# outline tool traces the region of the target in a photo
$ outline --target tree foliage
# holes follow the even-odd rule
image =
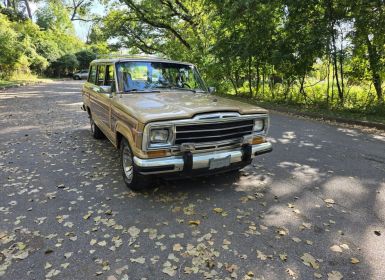
[[[220,0],[141,0],[120,0],[93,29],[92,36],[106,40],[112,40],[116,49],[127,49],[132,53],[160,54],[176,59],[189,60],[199,65],[208,81],[224,91],[232,91],[237,94],[246,94],[252,97],[263,99],[272,99],[309,104],[317,102],[329,106],[354,106],[351,101],[356,90],[354,86],[359,83],[369,97],[361,96],[362,99],[373,100],[371,87],[375,89],[375,100],[379,103],[383,102],[384,57],[385,51],[384,32],[385,24],[385,0],[360,0],[356,1],[338,0],[311,0],[307,1],[285,0],[244,0],[240,1]]]
[[[23,8],[26,2],[20,6],[15,0],[5,7],[0,7],[0,78],[5,79],[9,78],[15,74],[33,74],[53,76],[61,76],[70,74],[78,69],[88,68],[89,62],[96,58],[96,53],[108,53],[108,47],[105,41],[94,44],[87,44],[83,42],[75,35],[74,26],[72,22],[73,18],[86,17],[90,1],[75,1],[73,5],[77,4],[76,13],[73,9],[71,2],[60,1],[56,0],[54,1],[40,2],[41,7],[34,14],[35,22],[31,21],[29,16]],[[15,8],[12,3],[16,4]]]
[[[36,24],[30,21],[29,0],[8,0],[0,9],[2,15],[1,44],[3,51],[0,58],[2,70],[10,72],[21,65],[36,73],[63,75],[77,67],[84,69],[95,54],[106,54],[112,51],[161,55],[174,59],[191,61],[199,66],[204,77],[209,83],[218,87],[220,91],[233,93],[259,99],[319,106],[355,108],[365,108],[377,103],[383,106],[384,96],[383,92],[385,73],[385,0],[310,0],[306,1],[288,0],[193,0],[138,0],[98,1],[106,6],[106,14],[98,19],[92,12],[92,0],[35,0],[44,4],[35,14]],[[80,41],[74,34],[73,21],[93,21],[86,43]]]

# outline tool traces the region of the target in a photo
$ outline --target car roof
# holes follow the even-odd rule
[[[158,62],[171,63],[189,65],[194,65],[191,63],[185,62],[172,60],[163,58],[147,56],[122,56],[118,57],[110,58],[105,58],[97,59],[92,61],[91,64],[106,63],[114,63],[125,62],[134,61],[153,62]]]

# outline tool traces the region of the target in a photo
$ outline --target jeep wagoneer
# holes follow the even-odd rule
[[[214,88],[207,87],[194,64],[163,59],[139,57],[123,57],[119,58],[94,60],[90,65],[88,81],[83,85],[83,108],[89,115],[92,135],[96,138],[107,137],[120,152],[120,163],[124,180],[127,186],[135,190],[139,190],[148,184],[152,176],[159,175],[197,176],[237,170],[251,163],[253,157],[272,151],[272,145],[266,139],[269,122],[267,111],[258,107],[213,95]]]

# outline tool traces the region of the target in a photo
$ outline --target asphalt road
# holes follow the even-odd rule
[[[369,133],[361,130],[278,114],[271,114],[270,140],[274,143],[274,152],[258,158],[239,175],[224,175],[201,179],[157,182],[155,188],[137,195],[126,188],[119,172],[117,152],[107,140],[96,140],[91,137],[87,115],[81,109],[80,82],[64,81],[14,89],[0,94],[0,279],[205,279],[341,279],[385,279],[385,135],[379,132]]]

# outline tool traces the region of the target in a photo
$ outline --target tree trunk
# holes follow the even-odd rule
[[[344,87],[344,79],[343,62],[344,60],[342,46],[343,48],[342,42],[341,40],[341,47],[339,60],[340,62],[340,71],[341,83],[341,87],[343,95],[345,94]]]
[[[260,80],[260,71],[259,62],[256,66],[256,72],[257,70],[256,75],[256,96],[257,96],[259,92]]]
[[[369,61],[370,69],[372,73],[372,80],[376,91],[378,102],[381,103],[383,102],[382,84],[382,80],[380,74],[379,75],[378,54],[376,48],[372,44],[368,36],[366,36],[366,40],[369,56]]]
[[[331,51],[333,62],[333,81],[335,76],[338,91],[339,99],[339,101],[342,105],[343,101],[343,92],[340,85],[339,81],[338,72],[337,51],[336,44],[335,31],[334,26],[335,28],[336,19],[334,13],[333,3],[331,0],[327,0],[329,1],[326,1],[327,9],[326,8],[327,16],[326,14],[329,23],[329,27],[328,27],[331,39],[332,49],[332,53]]]
[[[329,96],[330,80],[330,56],[328,56],[327,73],[327,83],[326,100],[326,104],[328,108],[329,106]]]
[[[304,89],[304,85],[306,74],[304,74],[301,80],[300,85],[300,95],[301,93],[304,97],[305,101],[307,100],[307,95]]]
[[[338,69],[338,65],[337,52],[335,39],[334,30],[332,35],[333,47],[333,55],[334,73],[336,81],[337,88],[338,90],[339,101],[342,105],[343,103],[343,94],[339,80]]]
[[[32,14],[30,6],[28,0],[24,0],[25,5],[29,19],[33,20],[32,19]]]
[[[249,90],[249,94],[251,98],[253,97],[252,80],[251,69],[252,61],[251,56],[249,56],[248,61],[248,76]]]
[[[266,68],[264,65],[263,69],[262,78],[262,97],[264,97],[265,91],[265,86],[266,72]]]
[[[238,90],[237,85],[233,78],[232,79],[230,75],[230,78],[229,78],[233,87],[235,91],[236,95],[238,95]]]

